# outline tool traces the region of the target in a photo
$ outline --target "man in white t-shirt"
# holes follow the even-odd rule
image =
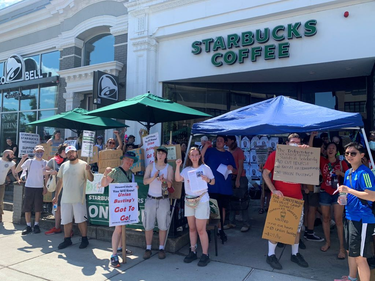
[[[35,157],[32,159],[26,159],[30,156],[27,154],[23,155],[21,160],[17,166],[16,173],[20,172],[22,170],[27,170],[27,178],[25,184],[23,210],[25,212],[26,228],[23,230],[22,235],[26,235],[32,232],[31,223],[31,213],[33,209],[35,213],[34,233],[40,233],[39,222],[41,214],[43,207],[43,195],[47,193],[46,185],[46,180],[43,173],[45,170],[47,164],[46,160],[42,159],[44,152],[44,147],[40,145],[36,145],[34,149]]]
[[[14,158],[14,152],[11,150],[4,150],[2,158],[0,158],[0,224],[2,221],[3,207],[3,203],[5,191],[5,183],[8,172],[11,170],[13,175],[18,182],[19,180],[18,176],[15,171],[15,167],[16,163],[12,161]]]
[[[73,222],[73,217],[77,224],[82,236],[82,239],[79,248],[82,249],[87,247],[89,243],[87,237],[87,216],[85,192],[87,179],[93,181],[95,176],[92,174],[90,165],[78,158],[78,154],[76,148],[73,146],[68,146],[65,151],[68,160],[61,165],[57,175],[58,179],[55,195],[52,202],[56,203],[62,187],[64,188],[64,192],[62,193],[61,204],[61,224],[64,225],[64,241],[59,244],[58,248],[63,249],[71,245],[72,245],[71,238],[71,233]]]

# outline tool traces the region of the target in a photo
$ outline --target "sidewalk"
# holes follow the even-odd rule
[[[325,253],[320,251],[321,243],[305,241],[308,249],[300,251],[310,266],[309,268],[302,268],[290,261],[290,246],[286,247],[280,261],[283,266],[283,270],[275,271],[266,263],[267,242],[261,238],[265,214],[261,215],[257,214],[257,206],[252,206],[251,215],[252,228],[249,232],[240,233],[239,228],[227,230],[228,242],[223,245],[219,244],[217,258],[214,253],[213,240],[210,245],[210,255],[211,261],[207,267],[198,267],[196,262],[185,264],[182,259],[188,252],[188,245],[175,254],[167,253],[166,260],[158,260],[157,251],[153,251],[153,256],[148,260],[143,260],[144,249],[132,247],[133,255],[128,256],[127,263],[116,269],[110,267],[109,258],[111,254],[110,243],[102,241],[91,239],[89,247],[85,249],[79,249],[80,237],[72,237],[73,245],[63,250],[58,250],[57,246],[63,239],[63,233],[45,237],[43,233],[22,236],[21,232],[24,226],[11,224],[12,212],[5,211],[3,224],[0,223],[0,243],[1,247],[0,264],[0,280],[82,280],[86,279],[95,280],[206,280],[254,281],[275,280],[285,281],[322,280],[332,280],[348,273],[347,260],[338,260],[336,256],[338,252],[338,244],[336,231],[333,231],[331,249]],[[282,249],[277,247],[277,256],[280,256]],[[320,226],[316,230],[318,235],[322,235]]]

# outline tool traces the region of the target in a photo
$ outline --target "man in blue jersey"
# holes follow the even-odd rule
[[[361,160],[365,155],[365,149],[362,145],[355,142],[352,142],[345,146],[345,154],[346,160],[353,166],[345,174],[344,185],[338,186],[338,192],[347,194],[347,204],[345,208],[346,216],[346,220],[344,229],[345,233],[346,247],[348,255],[349,275],[339,280],[348,280],[353,281],[357,280],[357,270],[361,280],[370,280],[370,269],[367,262],[367,258],[372,256],[371,241],[375,223],[375,217],[372,212],[372,205],[375,200],[375,178],[372,172],[369,168],[362,164]]]

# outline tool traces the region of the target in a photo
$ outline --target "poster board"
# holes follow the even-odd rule
[[[178,145],[165,145],[165,146],[168,150],[168,164],[172,166],[174,171],[175,171],[176,167],[176,163],[174,162],[178,159],[182,159],[180,158],[182,157],[180,144],[176,144]],[[179,199],[181,198],[182,188],[182,182],[179,182],[173,181],[172,186],[173,186],[175,190],[174,192],[169,194],[169,198],[174,199]]]
[[[298,231],[298,227],[300,219],[302,212],[304,201],[288,197],[281,197],[272,195],[263,231],[262,238],[273,241],[280,242],[285,244],[292,245],[295,243],[295,239]]]
[[[86,162],[89,164],[98,163],[99,159],[99,150],[97,146],[94,146],[92,151],[93,151],[92,157],[90,157],[90,161],[88,162],[88,157],[82,157],[81,154],[81,150],[79,150],[77,151],[78,155],[78,157],[82,160]]]
[[[122,150],[118,149],[119,150],[105,150],[99,151],[99,158],[98,163],[99,173],[104,173],[104,172],[107,167],[111,167],[113,168],[117,167],[121,165],[121,161],[120,158],[123,154]]]
[[[142,148],[137,148],[139,149],[128,150],[134,152],[138,158],[138,162],[133,164],[131,168],[130,168],[133,173],[142,172],[146,171],[145,170],[144,152],[144,149]]]
[[[32,154],[35,146],[39,144],[40,144],[40,136],[37,134],[21,132],[19,134],[19,143],[18,148],[19,146],[18,154],[18,158],[22,158],[22,155],[27,154]]]
[[[48,161],[53,157],[54,157],[55,154],[52,154],[52,148],[50,144],[48,144],[44,143],[39,145],[43,146],[45,151],[44,150],[43,158],[44,160]]]
[[[93,155],[93,149],[95,138],[95,132],[93,131],[89,131],[85,130],[83,131],[82,142],[82,146],[81,153],[82,157],[92,157]]]
[[[275,168],[274,169],[273,179],[275,180],[294,183],[308,184],[315,185],[319,185],[319,174],[320,152],[320,148],[315,148],[311,147],[305,148],[295,147],[287,145],[279,145],[278,143],[276,150]]]
[[[109,226],[125,225],[129,224],[138,223],[138,194],[137,183],[110,183],[109,186]]]
[[[155,148],[156,148],[160,146],[160,142],[159,135],[158,133],[154,133],[142,138],[143,140],[143,146],[145,155],[144,159],[145,163],[145,167],[146,167],[150,164],[152,164],[155,160]]]
[[[92,182],[88,180],[87,179],[86,186],[86,194],[103,194],[104,192],[104,187],[101,186],[101,182],[103,175],[104,174],[95,173],[94,175],[94,179]]]

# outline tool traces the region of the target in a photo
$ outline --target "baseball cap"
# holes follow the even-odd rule
[[[126,152],[123,156],[120,157],[121,161],[124,157],[129,158],[134,160],[134,163],[138,162],[138,158],[134,152],[130,151]]]
[[[67,147],[66,147],[65,151],[66,155],[69,151],[77,151],[77,149],[73,146],[69,146]]]
[[[40,150],[45,151],[44,147],[40,145],[38,145],[34,147],[34,151]]]
[[[97,139],[103,139],[103,136],[99,135],[98,137],[97,135]]]
[[[158,151],[162,151],[166,153],[167,154],[168,154],[168,150],[165,146],[161,146],[156,149]]]

